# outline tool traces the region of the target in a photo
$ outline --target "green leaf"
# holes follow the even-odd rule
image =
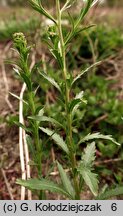
[[[93,168],[93,163],[95,159],[95,154],[96,150],[95,148],[95,144],[94,142],[89,145],[88,144],[82,156],[82,158],[80,164],[77,170],[78,170],[78,171],[81,175],[85,182],[88,186],[94,195],[97,196],[98,190],[98,183],[97,174],[96,174],[91,171]]]
[[[40,3],[34,0],[29,0],[30,3],[33,9],[44,15],[46,17],[53,21],[56,25],[57,24],[56,20],[49,14],[50,13],[46,11],[43,7],[41,3],[40,1]]]
[[[31,119],[41,122],[48,122],[59,126],[63,128],[65,127],[59,122],[53,118],[45,116],[41,116],[37,115],[38,116],[30,116],[27,118]]]
[[[114,196],[123,195],[123,186],[117,186],[116,188],[112,189],[110,189],[101,194],[96,197],[97,200],[103,200],[108,199]]]
[[[109,140],[116,144],[117,145],[121,145],[119,143],[115,141],[112,137],[112,135],[103,135],[99,133],[95,133],[91,134],[90,133],[83,138],[81,138],[78,144],[80,144],[87,141],[95,139],[102,139]]]
[[[35,150],[33,142],[31,136],[30,136],[26,134],[26,141],[30,151],[33,156],[35,157]]]
[[[61,92],[60,86],[58,84],[54,79],[50,77],[45,73],[41,71],[38,70],[41,75],[48,81],[56,88]]]
[[[78,170],[82,176],[86,184],[87,184],[91,191],[94,195],[95,196],[97,196],[98,192],[98,183],[97,174],[94,173],[89,170],[89,168],[82,166],[82,163],[79,168],[78,169]]]
[[[26,84],[27,87],[30,92],[32,91],[32,84],[28,76],[24,73],[20,73],[20,75],[23,79]]]
[[[41,65],[42,61],[40,61],[36,63],[35,64],[32,69],[31,72],[31,73],[35,73],[37,70]]]
[[[83,98],[84,93],[82,90],[80,93],[76,95],[74,99],[71,101],[70,106],[70,110],[72,114],[73,115],[74,115],[79,106],[83,101],[83,103],[87,103]]]
[[[51,130],[47,128],[39,127],[40,131],[41,130],[53,139],[58,146],[61,147],[68,155],[69,151],[67,145],[64,141],[62,137],[54,131]]]
[[[80,100],[82,99],[76,98],[72,100],[69,105],[69,113],[73,113],[71,112],[73,111],[76,106],[77,108],[82,101]]]
[[[77,27],[80,23],[82,21],[83,21],[84,18],[88,11],[91,7],[92,0],[88,0],[85,7],[81,9],[80,13],[76,22],[75,27],[76,29]]]
[[[70,197],[69,193],[68,193],[61,187],[57,184],[51,181],[49,181],[45,179],[40,179],[42,180],[36,179],[23,180],[17,179],[16,183],[23,186],[29,188],[27,189],[36,190],[48,190],[48,191],[64,195],[68,197]]]
[[[82,159],[84,162],[84,166],[88,166],[89,167],[90,166],[91,168],[95,159],[96,148],[95,147],[95,142],[90,143],[92,144],[87,145],[87,148],[86,146],[84,154],[82,158]]]
[[[69,193],[72,199],[75,199],[75,193],[72,185],[69,178],[64,170],[62,166],[59,162],[57,162],[58,168],[60,174],[61,180],[65,190]]]
[[[94,25],[90,25],[88,26],[75,29],[75,25],[74,28],[71,32],[68,33],[65,39],[65,45],[66,45],[71,42],[72,39],[81,32],[89,29],[90,28],[96,26]]]
[[[42,116],[44,115],[44,106],[41,106],[41,105],[37,107],[35,113],[35,115]]]
[[[63,60],[59,51],[58,53],[58,50],[54,49],[50,49],[50,51],[55,58],[55,60],[56,58],[61,69],[63,69]]]
[[[73,85],[77,80],[81,78],[81,76],[90,70],[94,67],[100,64],[102,62],[100,61],[98,62],[97,62],[91,65],[91,66],[84,70],[80,72],[78,76],[74,78],[74,79],[71,85]]]
[[[32,132],[32,130],[31,129],[26,127],[26,126],[19,122],[14,121],[14,122],[17,126],[22,128],[23,129],[27,132]]]

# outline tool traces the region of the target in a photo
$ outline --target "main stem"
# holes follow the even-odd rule
[[[72,132],[72,120],[71,113],[69,113],[68,109],[68,105],[70,101],[70,91],[69,87],[67,83],[67,75],[66,58],[66,50],[64,41],[63,36],[62,29],[61,18],[61,13],[59,0],[56,0],[57,18],[57,26],[59,35],[60,43],[61,52],[63,64],[63,68],[62,73],[63,71],[63,76],[65,83],[65,109],[66,113],[67,127],[67,143],[69,150],[69,156],[72,169],[72,173],[73,177],[75,191],[76,195],[75,194],[75,199],[80,199],[80,194],[79,185],[78,176],[76,171],[77,165],[76,160],[73,143]]]
[[[42,177],[42,157],[41,146],[40,146],[41,144],[39,138],[39,131],[38,124],[34,119],[33,123],[33,127],[34,141],[35,146],[36,150],[37,157],[38,157],[37,161],[38,163],[37,167],[39,179],[40,178]],[[35,108],[35,103],[33,97],[33,92],[31,91],[32,92],[28,92],[29,100],[29,104],[31,109],[32,115],[35,115],[36,107]],[[44,192],[41,190],[39,193],[39,199],[42,200],[44,199]]]

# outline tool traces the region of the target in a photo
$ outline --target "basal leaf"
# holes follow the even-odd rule
[[[111,198],[115,196],[123,195],[123,186],[117,186],[117,187],[113,189],[109,189],[103,193],[97,196],[96,199],[99,200],[103,200]]]
[[[42,71],[40,71],[38,70],[41,75],[48,81],[56,88],[61,92],[60,86],[58,84],[54,79],[48,76],[48,74],[47,74]]]
[[[112,135],[103,135],[99,133],[95,133],[91,134],[89,132],[89,134],[84,137],[85,138],[80,139],[80,140],[78,144],[80,144],[87,141],[95,139],[102,139],[109,140],[116,144],[117,145],[121,145],[119,143],[115,141],[112,137]]]
[[[47,128],[40,127],[38,128],[52,138],[59,147],[60,147],[68,154],[69,151],[67,145],[64,141],[62,137],[54,131],[51,130]]]
[[[97,196],[98,192],[98,183],[97,174],[96,174],[92,172],[91,171],[90,169],[86,167],[81,164],[78,169],[78,171],[81,175],[85,182],[87,184],[91,191],[94,195],[95,196]]]
[[[68,193],[61,187],[57,184],[51,181],[49,181],[45,179],[40,179],[42,180],[37,179],[21,180],[19,179],[15,182],[18,184],[28,188],[28,189],[35,190],[47,190],[51,192],[53,192],[64,195],[68,197],[70,197],[69,193]]]
[[[75,197],[75,193],[72,185],[69,178],[63,168],[61,164],[57,162],[58,168],[60,174],[61,180],[65,190],[69,193],[72,199],[76,198]]]

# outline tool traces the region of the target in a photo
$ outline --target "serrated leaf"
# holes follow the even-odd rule
[[[71,112],[73,111],[76,106],[77,108],[82,101],[80,100],[82,99],[76,98],[72,100],[69,105],[69,113],[73,113]]]
[[[74,101],[77,103],[74,103],[74,106],[72,110],[72,116],[73,116],[78,108],[82,102],[85,103],[86,103],[88,102],[83,99],[83,93],[85,92],[81,91],[80,93],[76,95]],[[78,100],[78,104],[77,102]]]
[[[82,159],[82,160],[84,164],[84,166],[88,166],[92,167],[93,163],[95,159],[96,148],[95,147],[95,142],[92,143],[88,145],[87,146],[84,151],[84,153]]]
[[[53,192],[64,195],[68,197],[70,197],[69,193],[68,193],[61,187],[57,184],[51,181],[49,181],[45,179],[40,179],[42,180],[36,179],[23,180],[17,179],[16,183],[23,186],[29,188],[27,189],[36,190],[47,190],[51,192]]]
[[[91,134],[89,132],[89,134],[84,137],[85,138],[80,139],[80,140],[78,144],[80,144],[87,141],[95,139],[102,139],[109,140],[116,144],[117,145],[121,145],[119,143],[115,141],[112,137],[112,135],[103,135],[99,133],[95,133]]]
[[[77,80],[81,78],[81,76],[90,70],[94,67],[99,65],[101,62],[102,61],[98,62],[97,62],[93,64],[89,67],[86,69],[81,71],[77,77],[75,77],[71,85],[73,85]]]
[[[97,196],[98,192],[98,183],[97,174],[96,174],[92,172],[91,171],[89,168],[85,167],[81,164],[78,169],[78,171],[81,175],[85,182],[87,184],[91,191],[94,195],[95,196]]]
[[[98,183],[97,174],[96,174],[91,171],[93,167],[93,163],[95,159],[95,154],[96,150],[95,148],[95,144],[94,142],[89,145],[88,144],[82,156],[82,158],[80,164],[77,170],[78,170],[78,171],[81,175],[85,182],[88,186],[94,195],[97,196],[98,190]]]
[[[110,189],[108,190],[96,197],[97,200],[103,200],[108,199],[114,196],[123,195],[123,186],[117,186],[116,188],[112,189]]]
[[[61,92],[60,86],[58,84],[54,79],[50,77],[45,73],[41,71],[38,70],[41,75],[48,81],[56,88]]]
[[[58,169],[60,174],[61,180],[65,190],[69,193],[72,199],[76,198],[75,197],[75,193],[72,185],[69,178],[64,170],[62,166],[58,161],[57,163]]]
[[[53,118],[45,116],[41,116],[37,115],[38,116],[30,116],[27,118],[31,119],[41,122],[48,122],[59,126],[63,128],[65,127],[59,122]]]
[[[69,151],[67,145],[61,136],[54,131],[51,130],[47,128],[40,127],[38,128],[52,138],[59,147],[61,147],[68,155]]]

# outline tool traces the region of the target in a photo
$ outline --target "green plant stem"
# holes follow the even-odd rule
[[[36,149],[38,153],[38,168],[37,166],[38,170],[38,174],[40,178],[42,174],[41,157],[42,159],[41,154],[41,148],[39,138],[39,133],[38,124],[34,119],[33,124],[33,128],[34,132],[33,130],[34,136],[34,141]],[[33,92],[28,92],[29,99],[29,103],[31,111],[33,116],[35,115],[35,109],[36,111],[35,104],[33,98]]]
[[[66,58],[66,54],[65,45],[63,37],[61,21],[61,15],[60,4],[59,0],[56,0],[57,19],[57,26],[59,35],[60,43],[61,52],[63,63],[63,68],[62,73],[63,71],[63,76],[65,83],[65,109],[66,113],[67,127],[67,143],[69,150],[69,156],[72,169],[73,178],[75,191],[76,192],[75,199],[80,199],[80,194],[79,185],[78,176],[76,172],[76,159],[74,151],[73,141],[72,134],[72,122],[71,113],[69,113],[68,108],[68,107],[70,100],[70,92],[69,87],[67,83],[67,75]]]

